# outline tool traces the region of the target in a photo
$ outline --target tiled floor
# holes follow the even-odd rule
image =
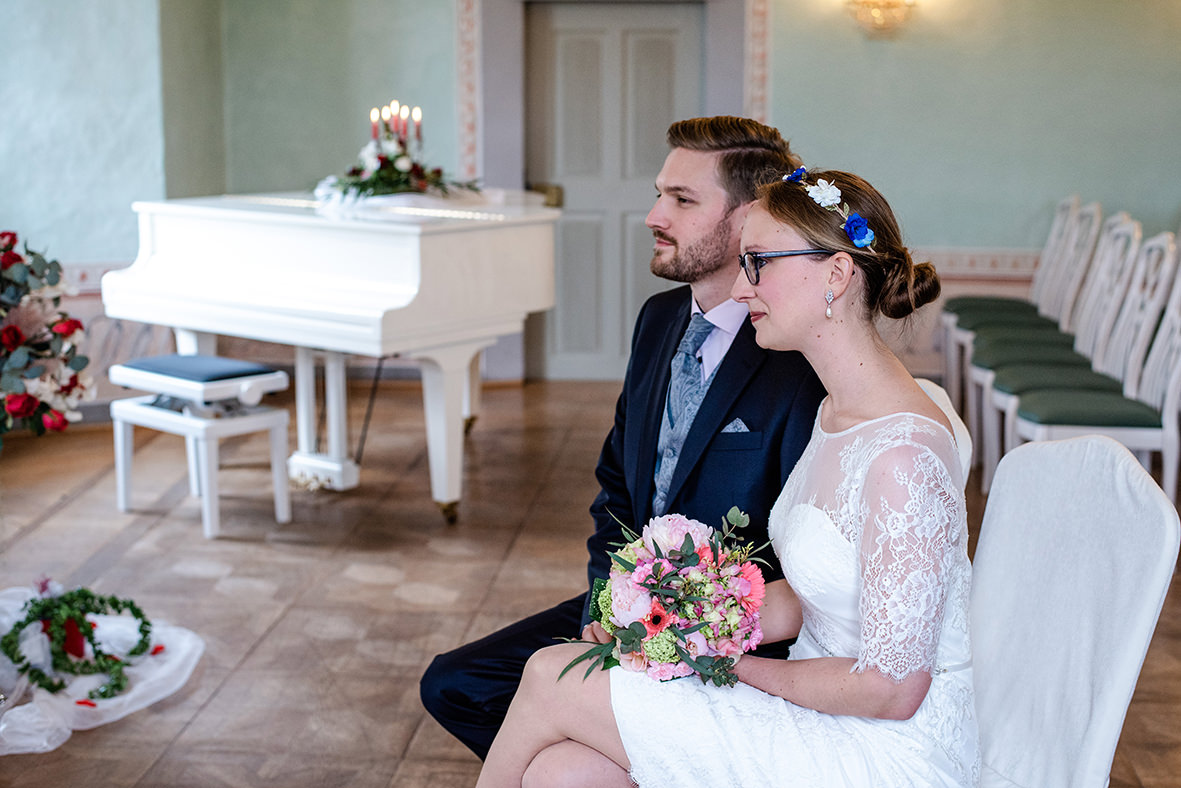
[[[612,414],[617,383],[551,383],[489,388],[479,420],[467,441],[465,491],[458,524],[446,526],[429,497],[420,394],[412,384],[384,384],[367,440],[360,487],[345,493],[294,491],[295,522],[282,527],[273,523],[264,442],[260,435],[229,441],[223,450],[223,540],[202,539],[198,503],[188,497],[181,439],[138,429],[133,514],[115,510],[110,427],[74,427],[64,435],[41,438],[8,435],[0,459],[0,587],[29,584],[39,575],[137,600],[151,618],[185,626],[205,638],[206,653],[189,683],[174,696],[111,725],[77,733],[54,753],[0,758],[0,786],[249,786],[387,788],[470,786],[479,763],[426,716],[418,701],[417,679],[433,654],[571,595],[582,585],[588,505],[596,489],[592,470]],[[1111,777],[1113,787],[1181,785],[1181,586],[1175,581],[1128,716]],[[359,424],[366,391],[358,387],[352,403]],[[984,504],[977,494],[970,499],[975,526]]]

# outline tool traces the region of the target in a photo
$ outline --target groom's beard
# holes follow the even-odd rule
[[[674,244],[672,256],[668,258],[662,257],[659,253],[654,255],[650,264],[651,273],[668,280],[692,284],[726,266],[726,255],[731,245],[731,233],[728,213],[713,229],[693,243],[683,246],[672,237],[657,230],[653,230],[654,237]]]

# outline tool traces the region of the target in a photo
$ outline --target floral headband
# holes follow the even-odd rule
[[[805,188],[809,197],[820,206],[830,211],[838,213],[843,219],[841,227],[856,248],[872,248],[876,236],[869,227],[866,219],[855,212],[850,212],[848,204],[841,202],[841,192],[835,184],[819,178],[814,185],[808,185],[804,179],[807,174],[806,168],[800,167],[793,172],[782,177],[784,183],[798,183]]]

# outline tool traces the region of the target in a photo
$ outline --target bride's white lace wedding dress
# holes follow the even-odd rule
[[[632,777],[642,788],[751,786],[857,786],[861,788],[976,785],[980,766],[974,707],[968,620],[970,577],[962,471],[953,439],[942,424],[905,412],[870,421],[839,433],[824,433],[817,422],[810,442],[771,512],[769,527],[774,550],[803,608],[803,627],[789,659],[837,656],[856,658],[855,671],[874,669],[898,681],[917,670],[932,672],[930,690],[914,717],[901,721],[830,715],[808,709],[740,683],[735,688],[706,686],[693,676],[664,683],[617,668],[610,672],[613,711],[632,766]]]

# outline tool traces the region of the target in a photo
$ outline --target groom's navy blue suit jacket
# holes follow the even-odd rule
[[[682,514],[717,528],[733,505],[750,515],[751,523],[742,535],[759,545],[766,543],[768,512],[808,441],[824,390],[811,367],[800,353],[763,350],[755,343],[755,330],[747,318],[720,365],[688,433],[670,485],[667,511]],[[596,529],[589,541],[588,581],[609,574],[608,552],[623,540],[620,521],[637,532],[651,517],[658,435],[669,384],[671,361],[690,318],[690,289],[686,286],[655,295],[646,302],[636,322],[625,385],[617,403],[614,425],[604,444],[595,474],[602,488],[591,507]],[[782,575],[770,552],[763,554],[773,567],[763,569],[768,581]],[[723,431],[737,419],[747,431]]]

